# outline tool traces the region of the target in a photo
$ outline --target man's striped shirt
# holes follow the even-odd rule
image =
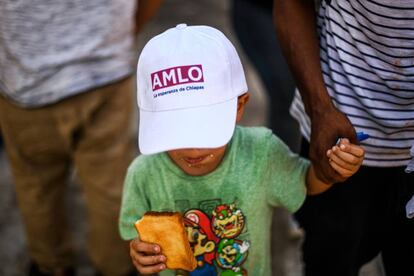
[[[321,65],[326,86],[333,102],[339,110],[348,116],[357,131],[363,131],[372,137],[361,143],[367,152],[364,165],[380,167],[399,166],[405,166],[411,158],[410,149],[414,144],[414,1],[358,0],[333,0],[328,4],[324,0],[319,9],[317,21],[320,40],[320,47]],[[309,140],[310,134],[310,120],[306,114],[298,90],[295,96],[291,109],[292,115],[300,122],[302,134]]]

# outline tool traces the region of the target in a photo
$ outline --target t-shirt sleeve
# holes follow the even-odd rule
[[[272,134],[269,138],[269,148],[267,156],[268,159],[267,164],[268,184],[267,191],[268,201],[271,206],[283,206],[291,212],[297,211],[304,202],[306,195],[306,176],[309,165],[309,161],[290,151],[290,149],[279,138]]]
[[[125,240],[130,240],[136,238],[138,235],[134,225],[136,221],[142,217],[145,212],[149,210],[149,204],[147,200],[144,192],[145,178],[145,173],[140,173],[141,169],[140,168],[139,162],[133,162],[129,168],[125,180],[122,201],[119,222],[119,229],[121,237]]]

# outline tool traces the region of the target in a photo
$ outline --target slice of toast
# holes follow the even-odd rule
[[[140,239],[145,242],[160,244],[162,254],[166,256],[166,266],[170,269],[180,269],[188,271],[194,270],[197,266],[197,262],[191,249],[181,214],[177,212],[151,212],[144,213],[144,216],[134,224],[138,232]]]

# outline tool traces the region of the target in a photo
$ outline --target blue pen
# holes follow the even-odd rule
[[[360,142],[365,140],[371,137],[367,134],[363,132],[358,132],[356,133],[357,139],[359,142]]]

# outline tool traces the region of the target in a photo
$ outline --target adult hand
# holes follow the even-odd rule
[[[336,142],[338,138],[347,138],[352,142],[350,143],[358,144],[355,131],[351,123],[347,117],[333,106],[331,106],[313,113],[312,117],[310,146],[309,157],[313,164],[316,176],[326,183],[332,183],[343,182],[346,178],[337,173],[330,165],[326,153]]]

